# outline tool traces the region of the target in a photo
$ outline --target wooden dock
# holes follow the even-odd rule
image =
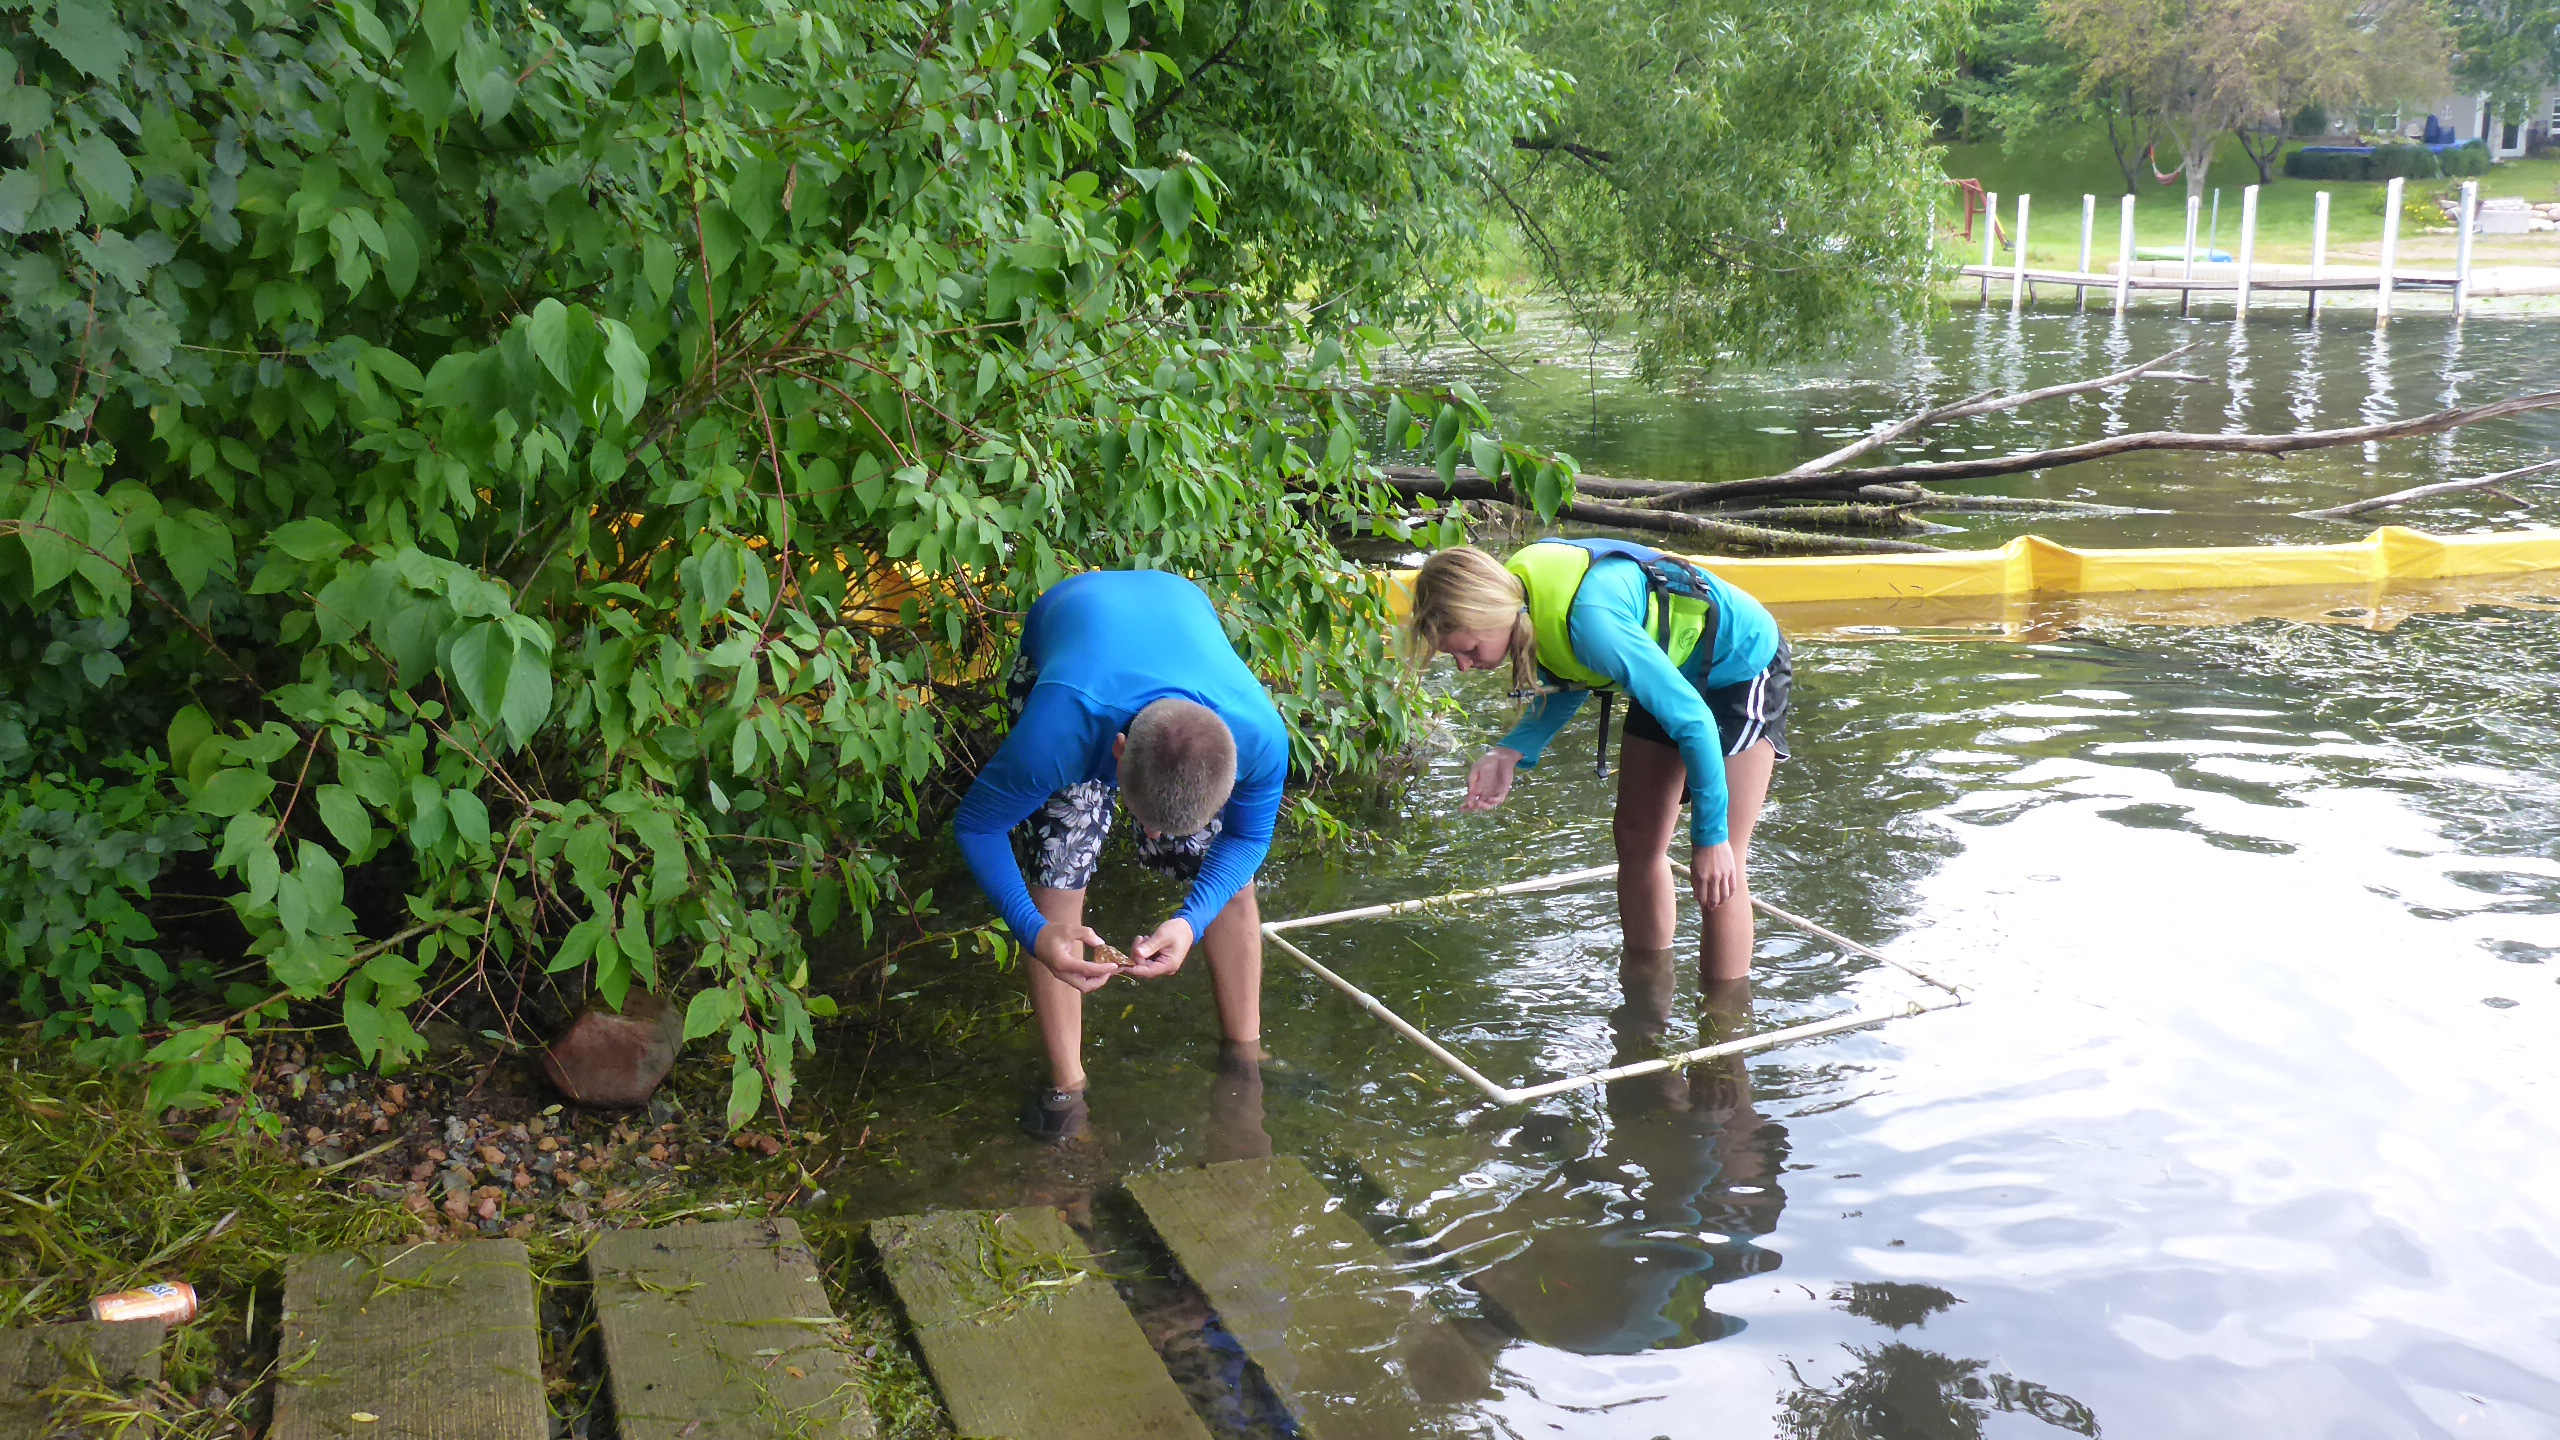
[[[2183,242],[2168,261],[2137,259],[2134,196],[2122,196],[2119,205],[2117,260],[2106,270],[2095,264],[2097,196],[2081,196],[2078,258],[2069,270],[2033,267],[2027,261],[2032,195],[2017,195],[2014,231],[2004,236],[1997,220],[1998,196],[1988,194],[1980,262],[1957,267],[1962,278],[1980,281],[1984,306],[1994,304],[1993,286],[2006,284],[2012,310],[2024,310],[2038,285],[2069,287],[2083,310],[2092,291],[2111,296],[2116,312],[2123,313],[2136,293],[2165,291],[2178,295],[2181,315],[2189,312],[2198,296],[2230,296],[2235,317],[2244,319],[2259,293],[2301,295],[2309,316],[2316,319],[2326,296],[2371,293],[2376,324],[2388,321],[2396,293],[2431,291],[2449,295],[2457,321],[2476,300],[2560,295],[2560,265],[2474,267],[2474,240],[2481,212],[2478,181],[2464,180],[2454,215],[2456,250],[2451,273],[2403,270],[2397,260],[2406,182],[2394,178],[2387,187],[2379,253],[2375,267],[2331,270],[2327,262],[2330,192],[2317,192],[2309,266],[2260,265],[2255,258],[2259,186],[2243,187],[2236,257],[2223,257],[2207,238],[2205,259],[2198,257],[2199,199],[2188,197]],[[1970,241],[1973,210],[1968,200],[1965,235]],[[1998,263],[2004,243],[2012,254],[2007,264]]]
[[[989,1440],[1208,1440],[1208,1431],[1085,1246],[1053,1211],[1036,1207],[1014,1212],[939,1212],[876,1222],[870,1231],[887,1276],[904,1308],[927,1366],[960,1435]]]
[[[1135,1176],[1127,1184],[1139,1218],[1251,1363],[1208,1384],[1217,1393],[1188,1396],[1100,1263],[1054,1209],[943,1212],[875,1221],[871,1242],[957,1434],[975,1440],[1210,1440],[1209,1419],[1246,1394],[1281,1407],[1304,1440],[1418,1440],[1480,1432],[1475,1406],[1493,1391],[1488,1359],[1425,1302],[1389,1253],[1302,1162],[1281,1156]],[[583,1259],[615,1440],[868,1440],[877,1433],[818,1259],[792,1220],[774,1217],[607,1232]],[[286,1265],[269,1440],[547,1440],[554,1432],[533,1257],[513,1239],[304,1255]],[[76,1432],[98,1395],[130,1393],[158,1379],[164,1328],[146,1323],[43,1325],[0,1333],[0,1440],[50,1440]]]
[[[1488,1392],[1486,1363],[1402,1284],[1388,1255],[1295,1158],[1226,1161],[1203,1169],[1132,1176],[1128,1187],[1153,1229],[1287,1407],[1308,1440],[1402,1440],[1436,1433],[1457,1407]]]
[[[780,1218],[691,1224],[607,1233],[590,1250],[588,1264],[619,1440],[693,1440],[697,1437],[806,1435],[866,1440],[874,1433],[847,1354],[829,1341],[836,1324],[815,1258],[792,1219]]]
[[[287,1268],[272,1440],[328,1440],[360,1434],[371,1440],[549,1440],[531,1259],[520,1241],[486,1240],[459,1244],[422,1244],[302,1257]]]
[[[164,1328],[158,1321],[112,1324],[86,1322],[0,1331],[0,1440],[42,1440],[57,1433],[58,1396],[73,1388],[122,1388],[158,1380]]]

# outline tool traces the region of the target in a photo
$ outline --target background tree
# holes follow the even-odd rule
[[[2389,99],[2420,92],[2441,69],[2442,29],[2421,0],[2054,0],[2046,7],[2052,32],[2082,60],[2085,94],[2117,93],[2153,117],[2158,138],[2175,148],[2190,196],[2201,196],[2222,135],[2235,132],[2268,184],[2292,116],[2307,106]]]
[[[2087,84],[2081,57],[2051,34],[2044,0],[1992,0],[1974,7],[1944,68],[1946,78],[1929,93],[1928,107],[1942,116],[1941,128],[1972,140],[1983,130],[1999,134],[2006,150],[2088,142],[2078,129],[2090,126],[2104,141],[2129,193],[2141,190],[2154,140],[2153,117],[2123,83]]]
[[[1765,357],[1855,332],[1880,314],[1921,304],[1926,281],[1928,222],[1937,184],[1921,97],[1961,8],[1957,0],[1774,0],[1679,0],[1639,8],[1613,0],[1557,0],[1527,37],[1533,57],[1571,78],[1547,125],[1518,135],[1515,162],[1491,175],[1543,278],[1593,327],[1631,315],[1645,372],[1679,361]]]
[[[2456,55],[2454,73],[2466,90],[2487,94],[2496,116],[2510,120],[2529,120],[2544,88],[2560,80],[2560,0],[2447,0],[2444,13],[2452,28]]]

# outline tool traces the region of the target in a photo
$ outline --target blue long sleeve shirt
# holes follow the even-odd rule
[[[1180,915],[1198,936],[1255,873],[1269,852],[1286,777],[1289,749],[1285,726],[1261,684],[1235,653],[1205,592],[1184,577],[1156,571],[1091,572],[1061,581],[1035,602],[1025,622],[1021,647],[1038,676],[1017,723],[965,796],[954,821],[958,846],[986,896],[1027,947],[1047,922],[1034,905],[1008,836],[1059,790],[1088,781],[1118,782],[1113,744],[1137,712],[1160,698],[1183,698],[1205,705],[1224,720],[1236,741],[1236,785]]]
[[[1720,734],[1700,691],[1746,682],[1767,666],[1776,654],[1779,636],[1774,618],[1757,600],[1709,573],[1706,578],[1720,616],[1714,647],[1701,645],[1676,669],[1646,624],[1648,594],[1642,569],[1628,560],[1596,560],[1576,593],[1566,629],[1576,655],[1586,667],[1607,677],[1661,723],[1681,751],[1691,792],[1692,846],[1712,846],[1728,840],[1728,791]],[[1575,688],[1556,691],[1534,699],[1501,745],[1520,752],[1523,767],[1534,768],[1552,739],[1582,706],[1590,691]]]

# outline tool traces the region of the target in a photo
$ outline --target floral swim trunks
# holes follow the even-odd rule
[[[1047,889],[1081,891],[1088,887],[1098,868],[1101,851],[1112,824],[1117,786],[1109,782],[1094,779],[1056,791],[1026,823],[1028,859],[1025,876],[1031,885]],[[1203,830],[1184,836],[1150,836],[1141,831],[1137,841],[1138,860],[1147,868],[1186,884],[1195,879],[1211,842],[1222,831],[1222,821],[1214,816]],[[1010,717],[1018,720],[1037,680],[1037,670],[1026,657],[1018,656],[1006,682],[1005,704]]]

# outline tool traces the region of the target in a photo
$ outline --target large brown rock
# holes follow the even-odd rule
[[[627,995],[622,1012],[592,1008],[575,1019],[543,1054],[543,1067],[551,1082],[573,1103],[596,1108],[631,1108],[644,1104],[670,1071],[681,1045],[682,1015],[654,995],[636,989]]]

